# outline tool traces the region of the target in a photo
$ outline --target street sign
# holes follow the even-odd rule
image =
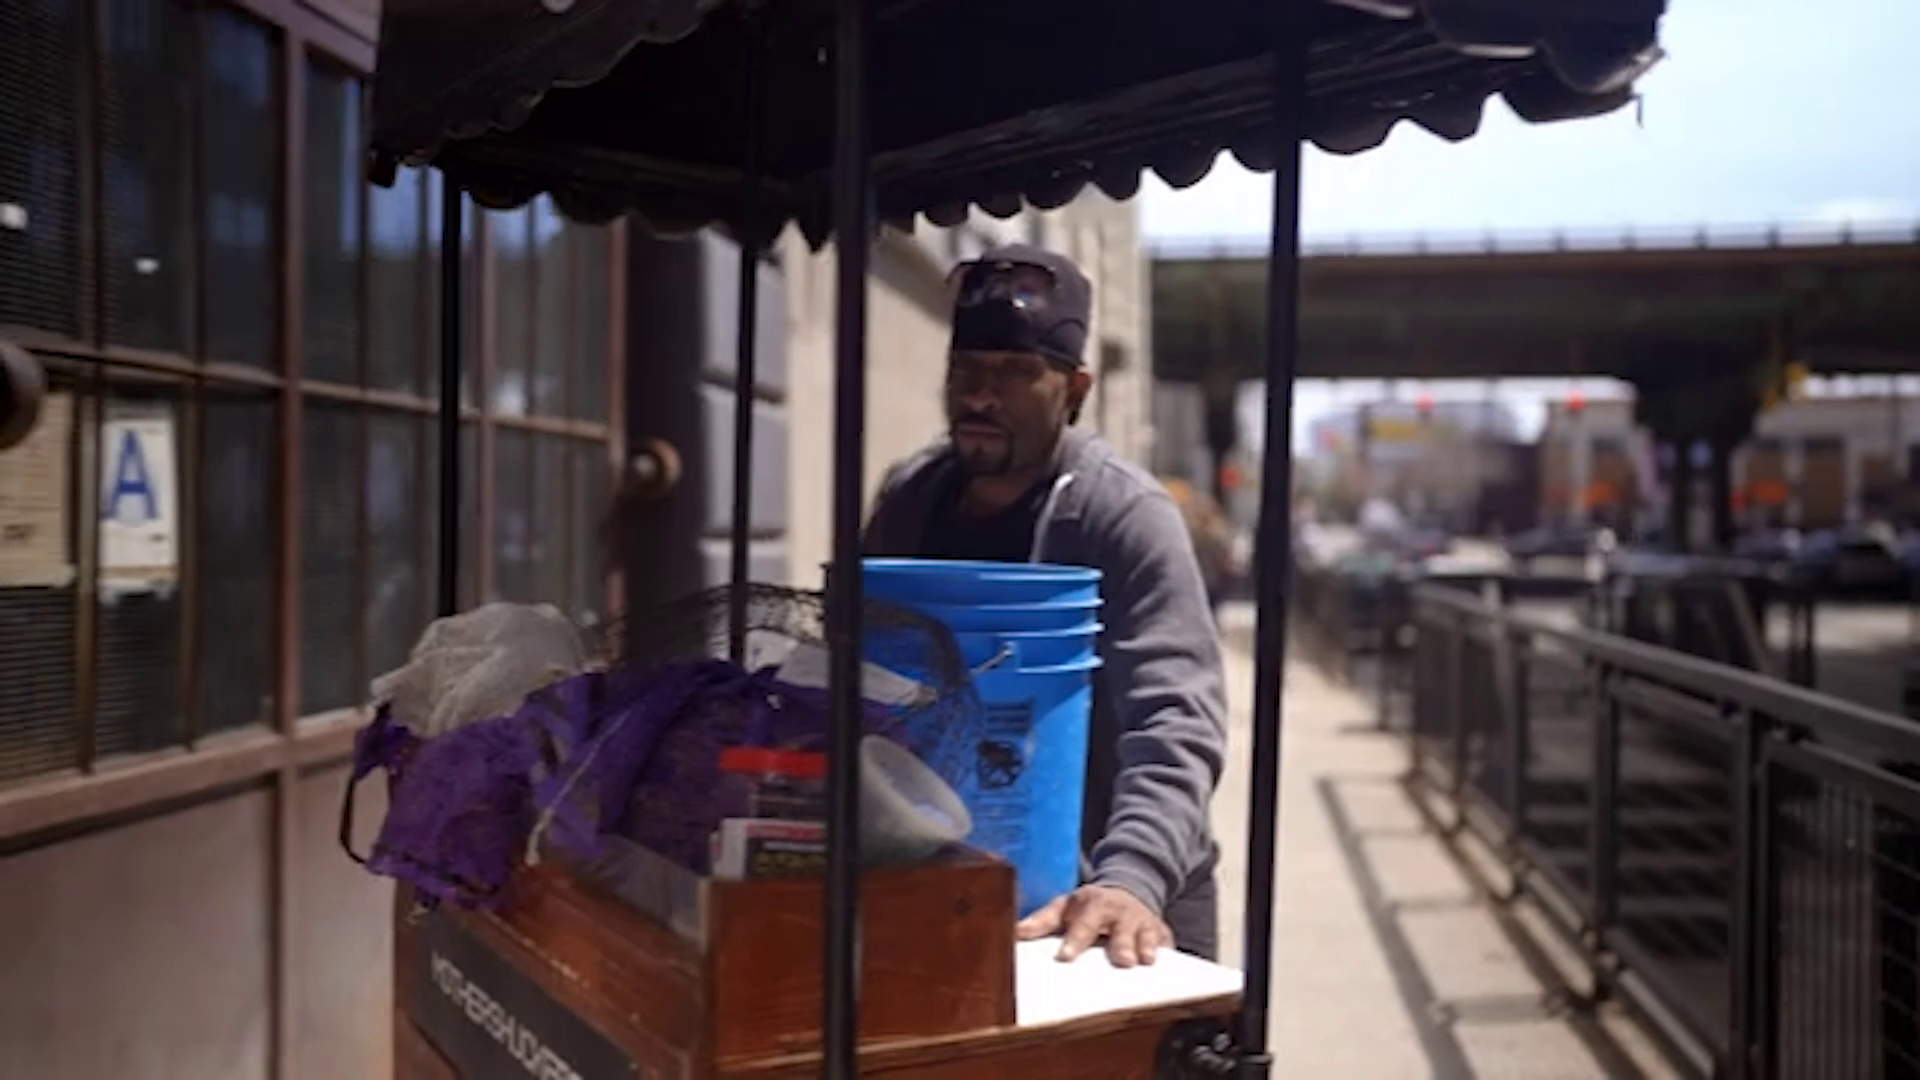
[[[1376,415],[1370,418],[1369,435],[1372,440],[1379,443],[1421,441],[1433,436],[1433,430],[1429,423],[1413,418],[1388,415]]]
[[[100,574],[104,580],[155,583],[172,581],[178,574],[179,486],[174,420],[171,410],[162,407],[112,412],[101,425],[99,538]]]

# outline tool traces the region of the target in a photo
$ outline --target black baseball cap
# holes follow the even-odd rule
[[[1071,258],[1024,243],[994,247],[975,260],[960,263],[948,277],[954,303],[950,351],[1032,352],[1069,367],[1083,367],[1092,298],[1091,284]]]

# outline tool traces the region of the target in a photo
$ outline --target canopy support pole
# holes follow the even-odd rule
[[[436,551],[436,613],[440,618],[455,614],[459,607],[461,379],[462,286],[462,192],[459,185],[443,173],[443,192],[440,227],[439,383],[438,446],[438,529]]]
[[[752,13],[747,60],[743,75],[746,121],[741,217],[736,313],[736,376],[733,427],[733,498],[730,543],[729,657],[737,663],[745,662],[753,493],[754,411],[757,383],[758,262],[762,248],[759,220],[763,146],[763,97],[761,85],[764,23],[758,13]]]
[[[1273,106],[1274,171],[1267,299],[1268,314],[1264,433],[1256,566],[1257,612],[1247,890],[1244,910],[1245,982],[1237,1035],[1241,1078],[1264,1080],[1272,1070],[1268,1039],[1275,895],[1288,603],[1292,565],[1292,413],[1297,361],[1297,312],[1301,149],[1306,102],[1307,0],[1289,0],[1275,6],[1278,18]]]
[[[858,1075],[859,743],[862,734],[861,657],[863,586],[860,562],[864,464],[865,366],[868,263],[874,210],[867,109],[869,0],[838,0],[834,59],[835,97],[832,216],[837,272],[835,348],[836,357],[832,559],[827,601],[830,719],[824,976],[822,1077],[847,1080]]]

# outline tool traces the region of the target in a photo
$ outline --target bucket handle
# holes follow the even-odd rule
[[[995,654],[971,670],[971,674],[976,677],[999,667],[1010,660],[1018,661],[1021,655],[1018,638],[1002,638],[998,649]],[[1103,628],[1096,624],[1095,631]],[[1020,666],[1017,662],[1015,666]]]
[[[986,673],[996,668],[1010,660],[1017,660],[1019,652],[1016,642],[1011,640],[1003,640],[999,648],[994,655],[972,669],[971,674],[976,677]]]

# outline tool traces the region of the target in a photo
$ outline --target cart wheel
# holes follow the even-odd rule
[[[1170,1027],[1161,1042],[1157,1056],[1155,1074],[1158,1080],[1204,1080],[1235,1076],[1238,1072],[1240,1058],[1227,1025],[1218,1019],[1205,1018],[1181,1022]]]

